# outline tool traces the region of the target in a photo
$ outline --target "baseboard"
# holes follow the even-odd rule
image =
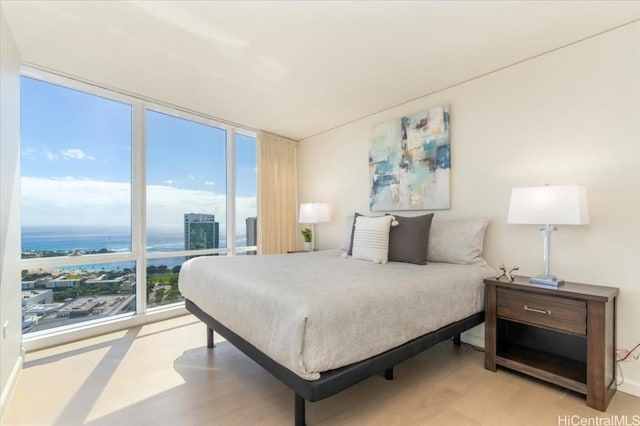
[[[2,419],[4,418],[6,410],[12,394],[14,390],[21,372],[24,361],[24,351],[22,351],[22,354],[18,357],[6,384],[6,386],[2,389],[2,393],[0,395],[0,424],[2,423]]]
[[[624,383],[617,388],[619,391],[630,394],[635,396],[640,397],[640,383],[635,382],[627,380],[625,380]]]

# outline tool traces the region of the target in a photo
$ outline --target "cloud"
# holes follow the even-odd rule
[[[162,226],[177,225],[182,226],[185,213],[200,213],[215,214],[216,221],[220,222],[221,227],[225,224],[226,218],[226,196],[223,194],[217,194],[207,191],[182,189],[163,185],[147,185],[147,224],[150,226]]]
[[[204,183],[205,185],[214,186],[216,185],[216,183],[212,181],[205,181]]]
[[[176,183],[176,181],[171,179],[167,179],[169,180],[166,180],[163,182],[169,185],[173,185],[172,184]]]
[[[94,160],[96,159],[92,156],[85,153],[80,149],[74,148],[69,148],[62,151],[61,152],[61,153],[65,159],[90,160]]]
[[[131,214],[131,185],[126,182],[111,182],[88,179],[79,179],[71,177],[51,178],[23,177],[21,181],[22,187],[22,220],[24,225],[31,226],[35,225],[50,226],[54,225],[77,226],[116,226],[129,225]],[[221,233],[226,235],[226,195],[209,191],[181,189],[165,185],[148,185],[146,193],[147,203],[147,226],[182,227],[184,213],[208,213],[216,215],[216,220],[220,222]],[[236,227],[239,234],[244,234],[246,218],[256,216],[256,197],[236,197]]]
[[[33,158],[43,158],[52,162],[56,161],[61,158],[68,160],[95,160],[95,157],[92,156],[77,148],[69,148],[55,153],[45,148],[26,148],[20,152],[23,156]]]
[[[21,150],[21,156],[26,157],[36,157],[39,153],[38,151],[32,148],[29,148]]]
[[[106,182],[87,179],[78,179],[70,177],[58,178],[47,178],[23,177],[21,181],[22,189],[22,221],[24,225],[122,225],[130,223],[130,183]]]
[[[33,148],[28,148],[21,150],[22,157],[38,158],[42,158],[46,159],[51,162],[56,161],[59,157],[58,155],[52,152],[45,148],[39,148],[41,149]]]

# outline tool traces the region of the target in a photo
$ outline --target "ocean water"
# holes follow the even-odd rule
[[[115,252],[131,252],[131,231],[129,227],[70,227],[58,226],[54,227],[24,226],[22,230],[22,251],[50,251],[97,250],[105,248]],[[147,233],[147,253],[171,252],[184,250],[184,237],[182,229],[150,228]],[[125,263],[111,264],[83,265],[80,269],[93,270],[113,270],[134,267],[130,261]],[[181,264],[185,260],[184,257],[169,257],[164,259],[155,259],[147,261],[148,265],[164,265],[171,267]],[[237,239],[237,246],[246,245],[246,240],[243,236]],[[221,238],[220,243],[221,247],[226,247],[226,240]],[[77,269],[72,267],[64,269]]]
[[[98,250],[105,248],[118,252],[126,252],[131,250],[131,232],[129,228],[119,227],[106,227],[102,228],[84,227],[22,227],[22,251],[43,251],[47,250],[56,251],[69,251],[77,249],[88,250]],[[168,241],[172,241],[176,237],[167,235]]]

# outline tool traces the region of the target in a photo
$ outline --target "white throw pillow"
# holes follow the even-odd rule
[[[355,227],[353,243],[352,258],[361,259],[383,264],[388,262],[389,234],[391,223],[396,219],[392,216],[373,217],[357,216],[355,223]]]

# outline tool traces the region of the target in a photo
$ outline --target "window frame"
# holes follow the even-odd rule
[[[240,128],[234,128],[233,147],[233,160],[234,179],[232,183],[234,194],[234,218],[236,213],[235,209],[237,181],[235,180],[236,164],[237,166],[236,147],[237,147],[235,135],[239,135],[252,138],[256,140],[256,168],[258,167],[257,160],[258,162],[257,147],[257,133],[248,131]],[[234,244],[234,254],[240,253],[245,254],[252,251],[257,255],[257,240],[255,246],[241,246],[239,248],[236,244],[236,223],[234,220],[233,226],[234,236],[233,234]],[[258,215],[258,211],[257,195],[258,187],[257,183],[258,175],[256,172],[256,218]]]
[[[236,249],[235,223],[236,205],[236,157],[235,134],[256,138],[256,131],[162,102],[127,93],[100,85],[29,66],[23,64],[20,75],[129,105],[132,111],[131,162],[131,252],[43,258],[21,259],[20,269],[49,268],[107,263],[136,262],[136,283],[147,283],[147,261],[182,256],[196,256],[219,253],[230,256],[256,248],[252,247]],[[146,115],[147,110],[221,129],[226,132],[226,212],[227,248],[151,253],[146,252],[147,213]],[[136,312],[116,315],[109,317],[23,334],[23,344],[26,350],[35,350],[159,320],[187,314],[183,301],[149,308],[147,304],[146,285],[136,285]]]

